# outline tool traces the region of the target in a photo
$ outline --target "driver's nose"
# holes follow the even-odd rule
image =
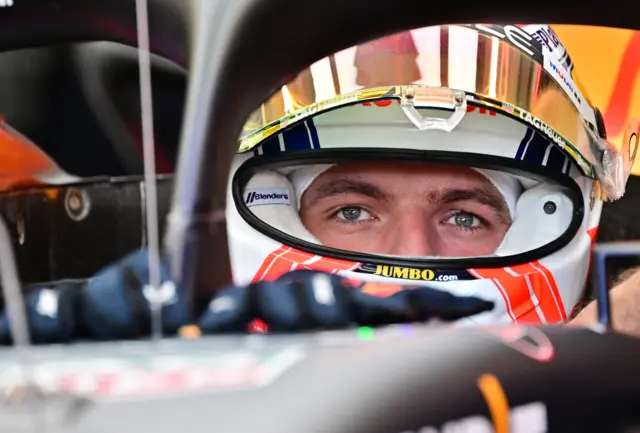
[[[403,211],[395,218],[391,233],[387,236],[389,248],[388,254],[404,256],[433,256],[438,255],[437,229],[433,225],[428,217],[421,208]]]

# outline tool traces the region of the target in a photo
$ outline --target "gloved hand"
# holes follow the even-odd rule
[[[149,334],[151,326],[151,302],[157,299],[163,305],[161,310],[163,331],[167,334],[174,333],[189,320],[187,301],[177,286],[171,279],[166,262],[161,261],[160,271],[161,287],[155,291],[149,283],[149,255],[147,251],[141,250],[128,255],[119,262],[104,269],[94,276],[85,286],[81,293],[78,309],[81,324],[90,338],[104,340],[140,338]]]
[[[377,326],[398,323],[421,322],[433,319],[452,321],[491,310],[494,303],[471,297],[458,297],[447,292],[423,286],[409,287],[387,297],[379,297],[362,291],[363,282],[355,287],[353,281],[337,275],[305,270],[289,272],[273,282],[260,282],[245,286],[231,286],[218,292],[198,321],[200,329],[206,333],[242,332],[253,319],[259,319],[268,325],[270,331],[278,332],[344,328],[355,325],[366,326]]]
[[[149,284],[148,252],[140,250],[126,256],[118,262],[103,269],[90,279],[83,282],[62,282],[37,288],[25,296],[26,307],[33,343],[53,343],[64,342],[83,337],[96,340],[111,340],[140,338],[149,334],[151,319],[151,299],[159,294],[162,302],[162,320],[164,333],[173,334],[189,320],[187,305],[184,298],[170,279],[168,269],[165,263],[161,263],[161,278],[162,284],[158,292],[152,290]],[[0,342],[10,343],[8,318],[4,312],[0,317]]]
[[[491,310],[494,304],[477,298],[457,297],[446,292],[423,286],[406,288],[388,297],[379,297],[366,293],[351,280],[335,275],[311,271],[293,271],[272,282],[261,282],[243,286],[230,286],[221,290],[210,301],[208,307],[196,322],[203,333],[244,332],[254,319],[261,319],[274,332],[345,328],[354,325],[375,326],[396,323],[418,322],[436,318],[446,322]],[[148,335],[151,321],[150,299],[156,294],[148,285],[148,252],[139,250],[101,271],[86,283],[66,282],[39,288],[28,294],[25,300],[34,343],[48,343],[70,341],[81,336],[99,340],[130,339]],[[189,321],[186,300],[181,291],[170,279],[167,267],[163,264],[161,269],[162,285],[160,291],[163,327],[166,334],[172,334]],[[5,314],[0,316],[0,341],[9,342],[9,326]]]
[[[55,284],[33,288],[25,297],[25,305],[28,319],[28,323],[31,333],[31,339],[34,344],[45,343],[60,343],[70,341],[78,334],[78,304],[79,296],[85,281],[62,281]],[[0,315],[0,344],[11,344],[9,320],[5,312]]]

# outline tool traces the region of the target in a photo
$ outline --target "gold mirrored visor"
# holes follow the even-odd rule
[[[601,158],[598,138],[580,112],[581,94],[554,64],[548,68],[557,73],[556,77],[523,51],[497,37],[493,37],[466,26],[439,26],[408,31],[349,48],[316,62],[285,86],[254,112],[245,125],[240,142],[240,153],[249,150],[273,134],[302,119],[340,106],[388,97],[400,97],[401,91],[390,92],[398,96],[390,96],[389,88],[414,85],[436,88],[444,87],[465,92],[469,103],[487,107],[517,119],[536,129],[566,151],[576,162],[587,176],[595,177],[594,165],[600,164]]]

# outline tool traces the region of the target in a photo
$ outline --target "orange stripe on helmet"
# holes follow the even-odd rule
[[[565,308],[553,275],[547,268],[538,261],[505,268],[483,269],[474,269],[474,274],[482,278],[491,279],[503,296],[513,319],[518,323],[555,323],[567,321]]]
[[[531,290],[537,299],[538,308],[542,312],[547,323],[556,323],[566,321],[566,313],[554,278],[550,271],[539,262],[535,261],[528,263],[514,266],[510,268],[514,273],[518,274],[523,281],[528,281],[531,286]],[[527,291],[530,287],[527,283]]]
[[[556,320],[556,322],[567,322],[567,312],[555,278],[550,270],[545,266],[537,260],[530,263],[537,271],[541,272],[544,279],[548,286],[550,291],[553,298],[553,302],[556,306],[560,315],[559,320]],[[551,306],[549,309],[551,310]]]
[[[340,271],[349,271],[354,269],[361,265],[360,263],[353,262],[329,258],[324,257],[320,256],[316,256],[312,257],[313,262],[308,263],[301,263],[301,266],[296,269],[309,269],[331,273],[336,273]]]
[[[522,277],[509,272],[504,268],[487,268],[483,269],[472,269],[468,270],[475,276],[484,279],[490,279],[496,287],[502,296],[507,308],[507,311],[512,320],[517,323],[542,323],[544,318],[541,318],[531,297],[526,279]]]
[[[282,245],[268,255],[254,276],[251,282],[266,281],[273,281],[289,271],[302,269],[323,271],[330,273],[336,273],[340,271],[348,271],[356,268],[361,264],[358,263],[323,257],[301,251],[285,245]]]
[[[275,279],[280,275],[288,271],[283,269],[286,265],[286,261],[280,260],[282,256],[292,249],[283,245],[281,247],[269,254],[253,277],[252,282],[265,281],[271,281]]]
[[[517,318],[514,314],[512,308],[512,303],[510,298],[500,282],[495,278],[493,278],[497,276],[495,272],[498,269],[468,269],[469,272],[475,277],[479,279],[489,279],[496,287],[498,291],[502,297],[505,304],[507,313],[513,322],[517,322]]]

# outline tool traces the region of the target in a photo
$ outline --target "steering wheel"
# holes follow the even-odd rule
[[[135,0],[117,0],[110,2],[67,0],[23,0],[8,8],[4,8],[0,16],[0,24],[4,30],[0,38],[0,50],[67,43],[75,43],[97,41],[115,42],[137,48]],[[136,64],[136,50],[129,51],[125,47],[106,44],[107,48],[77,45],[74,51],[80,82],[98,122],[113,145],[116,153],[127,173],[142,174],[142,159],[131,135],[131,131],[127,129],[112,100],[100,92],[107,87],[109,77],[113,77],[115,73]],[[148,6],[150,41],[154,67],[175,74],[176,69],[182,74],[187,63],[187,18],[189,2],[184,0],[150,0]]]
[[[140,118],[140,104],[139,75],[137,49],[107,42],[95,42],[75,45],[71,50],[75,71],[85,98],[101,128],[112,144],[121,163],[130,175],[143,173],[144,169],[141,146],[135,132],[139,128]],[[180,128],[180,124],[183,102],[181,97],[184,93],[187,71],[176,64],[159,56],[152,56],[151,60],[154,103],[154,130],[158,132],[156,136],[156,165],[160,172],[172,172],[174,155],[169,157],[165,154],[167,146],[161,145],[169,140],[176,148],[179,139],[176,135]]]
[[[0,25],[3,29],[0,39],[0,50],[7,50],[59,44],[98,41],[116,42],[137,48],[136,19],[135,0],[115,0],[107,2],[95,0],[23,0],[14,2],[13,6],[3,8],[0,17]],[[189,0],[148,0],[150,51],[167,59],[185,68],[188,60],[187,25]]]

